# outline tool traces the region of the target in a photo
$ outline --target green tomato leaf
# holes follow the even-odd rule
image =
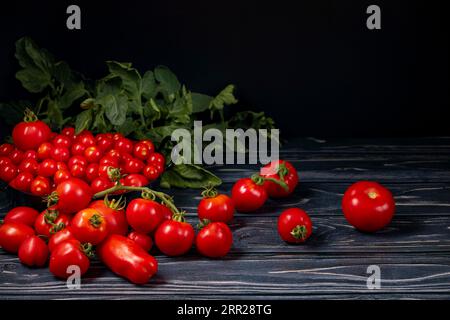
[[[93,109],[88,109],[78,114],[75,121],[75,128],[76,134],[77,134],[84,130],[89,128],[92,122],[93,118]]]
[[[223,112],[224,106],[227,105],[235,104],[239,101],[234,97],[233,93],[234,89],[234,85],[229,85],[224,89],[213,99],[211,101],[209,105],[209,109],[211,110],[211,118],[213,118],[215,112],[219,113],[222,121],[224,121],[224,117]]]
[[[68,89],[59,99],[59,107],[63,110],[65,110],[72,106],[73,103],[87,94],[87,90],[85,88],[83,82],[78,82],[80,83],[75,84]]]
[[[220,185],[222,183],[221,179],[209,171],[205,169],[200,166],[191,164],[181,164],[179,165],[175,165],[169,169],[162,175],[160,183],[161,187],[166,188],[174,187],[185,188],[197,188],[195,189],[203,188],[209,185],[216,186]]]
[[[147,71],[142,78],[141,84],[141,88],[142,96],[146,99],[148,100],[153,99],[157,92],[156,88],[156,83],[154,75],[152,71]]]
[[[213,97],[204,94],[198,93],[193,93],[191,94],[193,106],[192,111],[194,113],[199,113],[208,110],[212,100],[213,100]]]
[[[98,104],[102,105],[105,111],[105,115],[112,125],[117,126],[121,126],[125,122],[128,106],[128,101],[127,97],[123,94],[119,94],[118,96],[110,95],[105,96],[98,100],[97,101]]]
[[[159,66],[155,68],[154,74],[156,79],[159,83],[159,91],[163,93],[167,101],[172,102],[175,98],[175,94],[181,89],[181,85],[176,76],[168,67],[164,66]]]

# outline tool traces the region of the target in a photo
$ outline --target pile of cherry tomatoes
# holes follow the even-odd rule
[[[0,147],[0,179],[9,184],[14,189],[37,196],[44,196],[49,194],[63,181],[71,177],[79,178],[89,183],[95,193],[112,187],[113,183],[109,177],[108,167],[119,168],[121,173],[126,174],[121,184],[133,186],[144,186],[156,179],[164,172],[165,160],[162,154],[156,152],[151,140],[132,141],[119,133],[102,133],[94,136],[91,132],[86,130],[76,135],[73,127],[66,127],[59,133],[52,132],[50,128],[43,122],[38,120],[29,110],[24,120],[15,126],[12,133],[13,144],[3,143]]]

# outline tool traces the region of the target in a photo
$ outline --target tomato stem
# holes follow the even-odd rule
[[[260,185],[264,184],[265,181],[270,181],[279,185],[285,190],[288,191],[289,189],[286,183],[283,181],[273,178],[264,177],[258,174],[255,174],[250,177],[255,184]]]
[[[291,234],[295,239],[299,239],[304,240],[306,237],[307,233],[307,229],[305,225],[298,225],[292,229]]]
[[[213,185],[209,185],[205,187],[205,189],[201,194],[202,197],[205,198],[215,198],[218,194],[218,192]]]
[[[24,112],[24,119],[23,117],[24,122],[34,122],[38,120],[37,116],[35,114],[31,109],[27,108],[26,108]]]

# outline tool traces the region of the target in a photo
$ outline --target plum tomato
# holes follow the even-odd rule
[[[31,267],[35,266],[36,267],[41,267],[45,265],[47,261],[49,255],[49,251],[47,245],[44,240],[37,236],[32,236],[24,240],[20,246],[18,252],[18,256],[21,263]]]
[[[5,223],[0,226],[0,245],[5,251],[13,253],[17,253],[20,246],[28,237],[35,235],[34,229],[27,225],[20,223],[11,222],[9,223]]]
[[[39,214],[39,212],[33,208],[25,206],[19,206],[10,210],[6,215],[4,219],[4,223],[8,223],[12,222],[16,223],[20,223],[33,227],[36,219]]]

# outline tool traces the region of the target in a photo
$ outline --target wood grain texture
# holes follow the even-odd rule
[[[168,258],[153,250],[159,262],[159,273],[146,286],[135,286],[114,275],[97,261],[93,262],[80,290],[68,290],[63,281],[57,280],[45,269],[32,269],[22,266],[16,257],[0,250],[0,299],[7,299],[208,299],[450,299],[450,138],[433,138],[366,140],[325,140],[310,138],[291,141],[282,151],[281,157],[293,162],[300,174],[300,185],[290,199],[270,200],[260,211],[250,214],[236,214],[231,226],[234,238],[233,249],[224,260],[212,260],[200,257],[192,249],[186,257]],[[397,206],[396,216],[390,226],[376,234],[366,234],[358,232],[348,225],[342,215],[340,203],[344,191],[353,181],[362,179],[376,180],[386,185],[395,195]],[[276,219],[283,208],[298,206],[310,213],[314,226],[313,237],[304,245],[288,245],[280,240],[276,231]],[[252,165],[211,168],[225,181],[220,190],[229,194],[233,182],[256,171],[258,167]],[[180,207],[187,210],[189,222],[196,223],[196,207],[200,198],[198,190],[170,190]],[[21,195],[7,190],[0,193],[0,217],[15,205],[31,203]],[[369,290],[366,285],[368,265],[378,265],[381,269],[382,287],[378,290]]]

